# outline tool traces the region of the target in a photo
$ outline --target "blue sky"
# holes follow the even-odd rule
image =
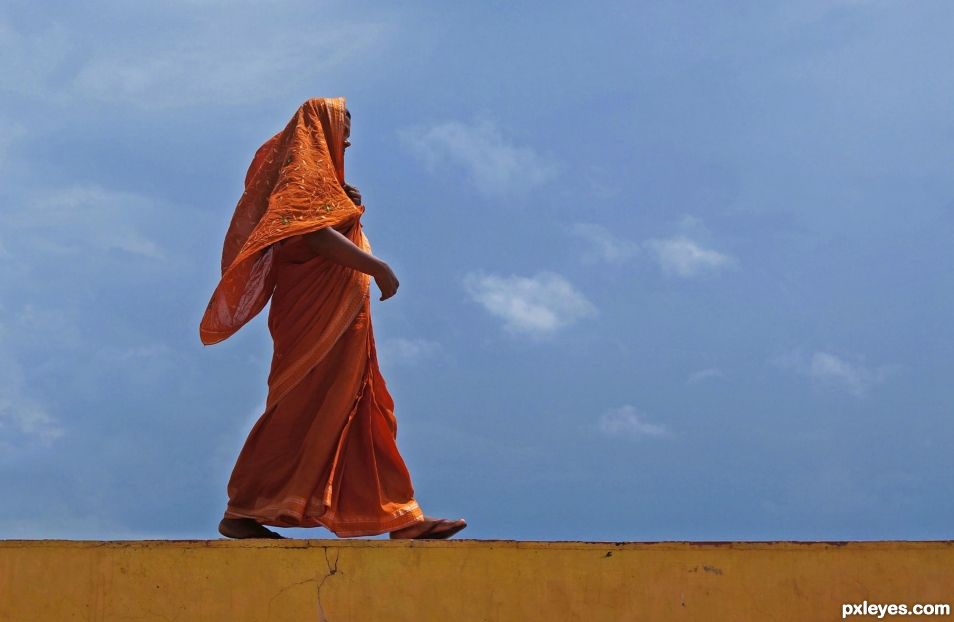
[[[953,6],[945,1],[623,2],[344,3],[207,1],[42,3],[11,0],[0,12],[0,538],[213,538],[226,501],[225,484],[246,434],[264,408],[271,344],[263,313],[226,342],[204,348],[197,326],[218,277],[221,243],[252,154],[308,97],[345,96],[354,119],[346,176],[364,194],[366,234],[402,281],[398,295],[371,308],[382,368],[397,405],[398,441],[427,514],[468,518],[467,537],[578,540],[939,539],[953,536],[954,354],[949,323],[954,311],[954,141]],[[292,537],[329,537],[328,531],[288,529]]]

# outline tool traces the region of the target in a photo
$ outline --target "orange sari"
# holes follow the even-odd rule
[[[306,100],[285,128],[258,149],[246,177],[246,190],[236,208],[223,246],[222,275],[200,325],[200,338],[206,346],[224,340],[255,316],[271,298],[268,325],[274,344],[265,411],[254,425],[241,451],[228,484],[227,518],[251,518],[262,524],[284,527],[325,527],[342,537],[380,534],[405,527],[424,518],[416,501],[409,474],[397,448],[394,404],[379,370],[370,318],[370,276],[312,254],[300,235],[332,225],[365,252],[372,250],[359,220],[365,208],[354,204],[344,191],[343,146],[345,98]]]

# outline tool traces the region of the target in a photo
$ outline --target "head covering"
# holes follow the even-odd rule
[[[230,337],[262,309],[270,297],[275,284],[272,272],[274,245],[289,237],[344,223],[363,215],[364,207],[356,205],[344,191],[344,151],[345,97],[309,99],[301,105],[283,130],[264,143],[256,152],[245,179],[245,190],[236,207],[224,241],[221,265],[222,276],[209,302],[200,324],[200,339],[207,346]]]

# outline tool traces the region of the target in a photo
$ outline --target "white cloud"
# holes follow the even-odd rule
[[[711,273],[735,265],[735,260],[729,256],[710,249],[706,249],[687,237],[681,235],[665,239],[652,239],[644,242],[644,246],[653,253],[664,273],[669,274],[674,274],[680,277],[689,278],[705,273]]]
[[[774,358],[772,362],[779,366],[807,377],[817,386],[844,391],[856,397],[865,397],[873,386],[885,380],[893,368],[889,366],[870,367],[857,357],[854,363],[843,357],[826,351],[815,351],[808,355],[799,350],[795,350]]]
[[[488,195],[524,192],[548,181],[556,172],[556,165],[528,147],[516,146],[506,139],[494,123],[485,120],[472,125],[451,121],[427,127],[408,128],[398,131],[402,142],[432,170],[447,161],[465,169],[479,191]]]
[[[725,254],[704,247],[692,238],[700,235],[705,238],[711,237],[700,219],[688,214],[682,216],[675,224],[682,233],[663,239],[652,238],[639,243],[617,236],[606,227],[592,223],[575,223],[568,228],[571,233],[585,242],[588,247],[583,256],[584,262],[602,261],[608,263],[621,264],[631,259],[645,249],[659,265],[664,273],[688,278],[718,271],[736,265],[736,260]]]
[[[572,233],[586,242],[590,247],[584,257],[587,261],[600,260],[611,263],[621,263],[636,255],[639,251],[639,245],[634,242],[617,237],[610,231],[601,225],[589,223],[574,223],[570,229]]]
[[[395,363],[413,365],[431,357],[438,355],[442,349],[438,342],[425,339],[390,338],[377,342],[378,357],[382,363]]]
[[[75,78],[74,86],[78,94],[93,100],[163,107],[201,104],[219,101],[256,101],[292,90],[287,76],[317,75],[340,64],[375,39],[378,29],[366,26],[347,26],[296,37],[292,32],[268,38],[268,45],[248,44],[251,39],[211,27],[201,28],[194,37],[153,41],[135,54],[123,54],[120,49],[104,49],[81,69]]]
[[[49,446],[64,433],[55,418],[49,414],[41,403],[28,395],[26,390],[27,384],[21,365],[4,351],[0,356],[0,448],[5,453],[9,453],[15,448],[23,446],[24,441],[31,443],[36,442],[44,446]],[[5,351],[7,343],[2,343]]]
[[[155,29],[111,30],[110,37],[93,39],[96,29],[52,27],[26,34],[0,21],[0,74],[9,78],[0,89],[60,101],[74,106],[77,102],[107,102],[151,109],[206,104],[246,104],[271,98],[306,97],[314,94],[301,92],[301,86],[346,65],[351,66],[388,40],[389,26],[377,20],[355,21],[335,20],[335,25],[322,27],[315,19],[288,19],[297,12],[268,10],[268,19],[257,19],[254,9],[225,16],[217,3],[193,2],[176,6],[176,19],[159,23]],[[314,7],[302,2],[300,9],[313,13]]]
[[[610,436],[617,437],[657,437],[669,435],[669,430],[663,425],[650,422],[631,405],[625,405],[601,415],[598,424],[599,430]]]
[[[542,272],[532,277],[487,275],[474,272],[465,276],[463,284],[470,296],[492,314],[504,320],[506,329],[513,332],[542,335],[551,333],[578,320],[596,314],[596,308],[561,275],[549,272]]]
[[[25,209],[11,211],[5,217],[5,232],[15,233],[19,242],[25,237],[30,239],[30,251],[42,251],[58,255],[72,255],[91,250],[104,251],[115,249],[157,260],[164,259],[164,254],[156,243],[143,234],[135,223],[137,218],[156,208],[151,200],[135,194],[111,191],[92,185],[79,185],[60,190],[55,190],[25,201]]]
[[[861,365],[853,364],[846,361],[833,354],[817,351],[812,356],[808,370],[809,376],[818,383],[840,387],[852,394],[860,397],[867,393],[871,386],[883,380],[886,374],[886,369],[871,370]]]
[[[16,387],[8,385],[0,387],[0,443],[5,444],[9,442],[8,428],[32,440],[38,441],[44,445],[48,445],[63,435],[63,431],[59,426],[56,420],[37,402],[20,394]]]
[[[706,368],[692,373],[687,380],[687,384],[694,384],[706,380],[723,376],[723,374],[718,368]]]

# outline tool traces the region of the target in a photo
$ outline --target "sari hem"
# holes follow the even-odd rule
[[[377,518],[339,519],[327,512],[319,516],[303,516],[294,523],[286,519],[279,519],[278,516],[290,516],[295,514],[293,506],[297,504],[274,504],[253,510],[228,505],[223,518],[251,518],[260,524],[286,528],[299,528],[324,527],[339,537],[347,537],[377,535],[406,527],[418,522],[424,518],[424,513],[416,501],[412,500],[401,509],[393,513],[386,519]],[[262,512],[271,509],[284,509],[286,512]]]

